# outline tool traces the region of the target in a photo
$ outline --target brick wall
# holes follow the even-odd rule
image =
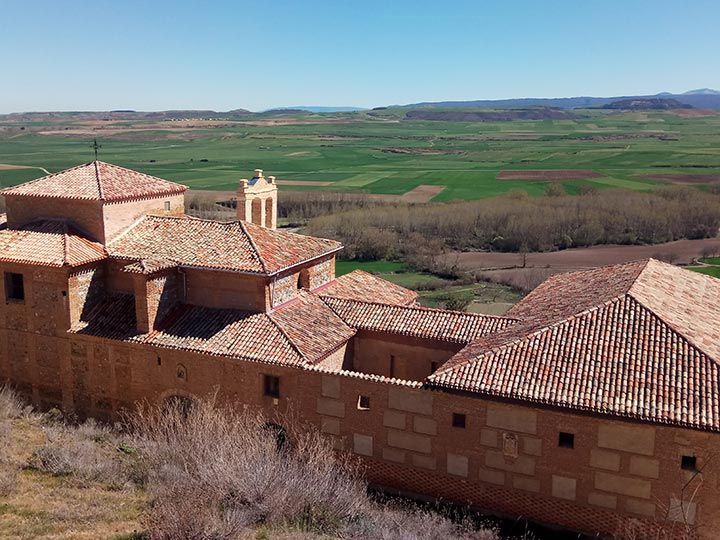
[[[119,203],[105,204],[102,207],[102,214],[104,226],[104,239],[109,239],[128,227],[144,214],[151,213],[160,213],[168,215],[182,215],[184,212],[184,193],[161,197],[144,199]],[[165,210],[166,202],[170,204],[170,210]]]
[[[9,228],[18,228],[36,219],[49,218],[61,218],[70,220],[82,231],[86,233],[93,239],[100,242],[104,241],[104,226],[102,206],[99,201],[66,200],[61,202],[57,199],[40,197],[6,196],[7,222]]]

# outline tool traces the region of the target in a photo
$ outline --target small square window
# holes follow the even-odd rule
[[[171,205],[170,201],[165,201],[164,203],[164,207],[165,211],[170,211],[171,207]]]
[[[5,289],[6,300],[19,302],[24,300],[24,287],[23,274],[6,272],[4,275]]]
[[[466,415],[461,413],[453,413],[452,416],[452,426],[456,428],[465,428],[466,426]]]
[[[574,434],[566,432],[559,432],[558,446],[562,448],[574,448]]]
[[[684,470],[693,471],[693,472],[697,471],[697,460],[695,456],[682,455],[681,460],[681,468]]]
[[[369,410],[370,408],[370,396],[361,395],[358,397],[358,401],[357,408],[360,410]]]
[[[433,373],[437,370],[439,366],[438,362],[434,361],[432,361],[431,364],[431,373]]]
[[[280,381],[279,377],[270,375],[264,375],[264,395],[269,397],[278,398],[280,397]]]

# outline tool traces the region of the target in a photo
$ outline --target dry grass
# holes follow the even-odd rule
[[[375,502],[368,494],[357,461],[336,453],[317,432],[288,418],[285,445],[278,446],[277,430],[262,416],[238,407],[217,407],[213,396],[196,403],[189,411],[180,404],[163,407],[145,406],[128,418],[122,430],[88,422],[72,426],[56,416],[33,413],[9,390],[0,388],[0,538],[48,538],[181,539],[213,540],[251,538],[350,538],[411,539],[426,538],[429,530],[435,537],[496,539],[495,530],[458,523],[434,512],[396,504]]]

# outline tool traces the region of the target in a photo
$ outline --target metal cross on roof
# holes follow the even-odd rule
[[[97,161],[98,155],[98,150],[103,146],[98,144],[97,139],[94,139],[93,143],[90,147],[94,150],[95,160],[96,161]]]

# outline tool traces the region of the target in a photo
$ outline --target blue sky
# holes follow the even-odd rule
[[[347,1],[218,1],[114,0],[74,1],[0,0],[0,112],[39,110],[102,110],[126,108],[144,110],[183,108],[225,110],[236,108],[260,109],[293,105],[372,106],[433,100],[635,94],[665,91],[680,92],[699,87],[720,87],[720,1],[714,0],[671,1],[667,0],[584,0],[426,1],[421,0]]]

